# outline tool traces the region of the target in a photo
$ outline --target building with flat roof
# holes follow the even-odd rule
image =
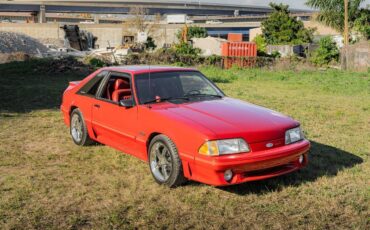
[[[132,7],[142,7],[147,9],[150,14],[173,14],[202,15],[253,15],[257,15],[269,13],[272,10],[267,6],[239,5],[231,4],[226,2],[221,4],[198,1],[194,1],[158,0],[154,1],[144,0],[110,0],[106,1],[98,0],[60,0],[54,1],[52,0],[40,1],[20,0],[6,1],[2,0],[0,3],[0,11],[5,12],[38,12],[44,8],[46,12],[68,13],[72,12],[85,13],[112,13],[110,14],[120,13],[127,14]],[[292,12],[304,12],[301,10],[297,10],[293,9]]]

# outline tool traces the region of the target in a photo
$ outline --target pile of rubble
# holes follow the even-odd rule
[[[41,63],[36,67],[35,72],[54,73],[77,72],[83,73],[86,74],[90,73],[94,71],[94,67],[88,64],[86,64],[72,57],[63,57],[61,58],[52,59],[44,64]]]
[[[65,28],[66,35],[65,39],[36,39],[21,33],[9,32],[4,32],[0,31],[0,64],[15,61],[24,61],[33,58],[50,58],[56,60],[55,64],[61,60],[68,60],[68,57],[73,57],[80,60],[93,58],[98,59],[105,63],[111,64],[121,62],[130,52],[130,48],[120,47],[110,47],[98,49],[97,50],[94,44],[97,39],[90,33],[84,31],[80,31],[77,26],[71,26]],[[68,62],[65,66],[63,63],[57,66],[62,69],[68,69]]]
[[[0,53],[6,53],[4,54],[15,53],[24,53],[30,55],[37,55],[42,56],[42,53],[46,53],[49,49],[37,40],[33,38],[23,34],[11,32],[1,32],[0,30]]]

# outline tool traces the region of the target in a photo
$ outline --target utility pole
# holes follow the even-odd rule
[[[348,0],[344,0],[344,12],[345,10],[344,15],[344,45],[347,46],[348,46],[349,42],[349,36],[348,19]]]
[[[342,61],[345,63],[342,63],[342,67],[346,70],[348,69],[348,54],[349,36],[348,19],[348,0],[344,0],[344,54],[341,55],[345,56],[342,58]]]

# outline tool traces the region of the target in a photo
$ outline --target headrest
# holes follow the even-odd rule
[[[115,82],[114,86],[114,90],[123,89],[129,89],[130,87],[129,82],[126,80],[121,79],[117,79]]]

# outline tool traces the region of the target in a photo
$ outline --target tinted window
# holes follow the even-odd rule
[[[198,72],[161,72],[159,73],[151,73],[149,79],[149,74],[141,74],[136,76],[135,80],[137,91],[138,99],[141,104],[155,99],[157,96],[161,98],[170,98],[187,97],[190,95],[206,94],[209,95],[218,95],[223,96],[223,93],[201,74]]]
[[[82,87],[79,92],[81,94],[86,95],[95,96],[96,93],[98,89],[101,82],[106,75],[107,73],[107,71],[103,71],[99,73]]]

